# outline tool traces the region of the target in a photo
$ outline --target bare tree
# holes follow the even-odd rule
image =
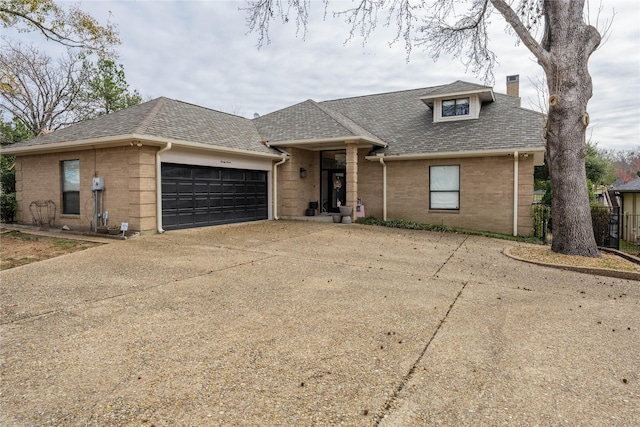
[[[70,52],[56,61],[31,46],[13,45],[8,40],[4,40],[0,57],[0,109],[9,113],[20,120],[34,136],[46,130],[53,130],[84,119],[89,113],[87,104],[83,101],[87,80],[90,76],[90,71],[83,59],[82,54]]]
[[[101,25],[93,17],[82,11],[78,5],[72,5],[66,8],[59,5],[53,0],[0,0],[0,26],[7,28],[14,28],[20,32],[39,32],[46,38],[71,48],[79,48],[97,53],[103,56],[109,56],[113,54],[111,47],[120,43],[116,28],[111,24]]]
[[[350,37],[357,35],[367,38],[378,24],[396,26],[396,40],[404,40],[408,54],[415,45],[424,49],[436,59],[443,53],[464,59],[467,67],[487,81],[493,81],[492,70],[496,63],[496,57],[489,47],[488,29],[491,16],[497,11],[522,43],[534,55],[544,72],[549,93],[547,122],[544,130],[553,194],[554,237],[551,250],[559,253],[592,257],[600,257],[592,229],[589,197],[586,182],[585,162],[586,148],[585,134],[589,123],[587,104],[592,95],[592,82],[588,69],[589,58],[601,43],[602,37],[597,28],[588,22],[588,0],[431,0],[357,0],[352,8],[334,13],[351,25]],[[269,42],[269,25],[271,21],[294,22],[300,28],[306,28],[311,0],[249,0],[245,8],[249,30],[258,33],[258,46]],[[328,9],[329,0],[325,0],[325,15]]]

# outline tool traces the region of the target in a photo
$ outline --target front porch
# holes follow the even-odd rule
[[[340,206],[351,206],[353,210],[351,217],[355,221],[359,195],[359,182],[358,167],[359,149],[363,158],[373,148],[372,144],[358,140],[353,142],[333,141],[322,144],[316,141],[312,144],[308,142],[282,144],[278,146],[289,154],[287,161],[279,166],[276,172],[277,180],[276,186],[277,190],[274,195],[276,213],[275,217],[312,221],[333,222],[332,213],[339,212]],[[316,206],[315,215],[307,215],[310,203]]]

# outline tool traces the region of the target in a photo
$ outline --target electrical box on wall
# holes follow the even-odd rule
[[[100,190],[104,190],[104,178],[100,177],[94,177],[92,183],[92,191]]]

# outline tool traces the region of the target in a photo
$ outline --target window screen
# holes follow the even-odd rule
[[[460,184],[459,173],[459,165],[453,166],[430,166],[430,209],[459,210],[460,206],[459,201]]]

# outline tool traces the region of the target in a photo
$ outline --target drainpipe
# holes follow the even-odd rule
[[[287,161],[288,157],[284,154],[282,160],[277,163],[273,165],[273,201],[274,199],[273,208],[273,218],[277,221],[279,218],[277,212],[278,201],[277,184],[277,174],[278,166],[283,164]]]
[[[167,142],[165,146],[156,152],[156,205],[157,209],[156,213],[157,225],[157,233],[164,233],[165,231],[162,227],[162,198],[161,175],[161,154],[172,149],[172,142]]]
[[[380,164],[383,166],[383,220],[386,221],[387,219],[387,166],[384,162],[383,155],[379,157]]]
[[[514,187],[513,191],[514,195],[513,214],[514,215],[513,220],[513,236],[517,236],[518,220],[518,188],[519,166],[519,155],[518,151],[514,151]]]

